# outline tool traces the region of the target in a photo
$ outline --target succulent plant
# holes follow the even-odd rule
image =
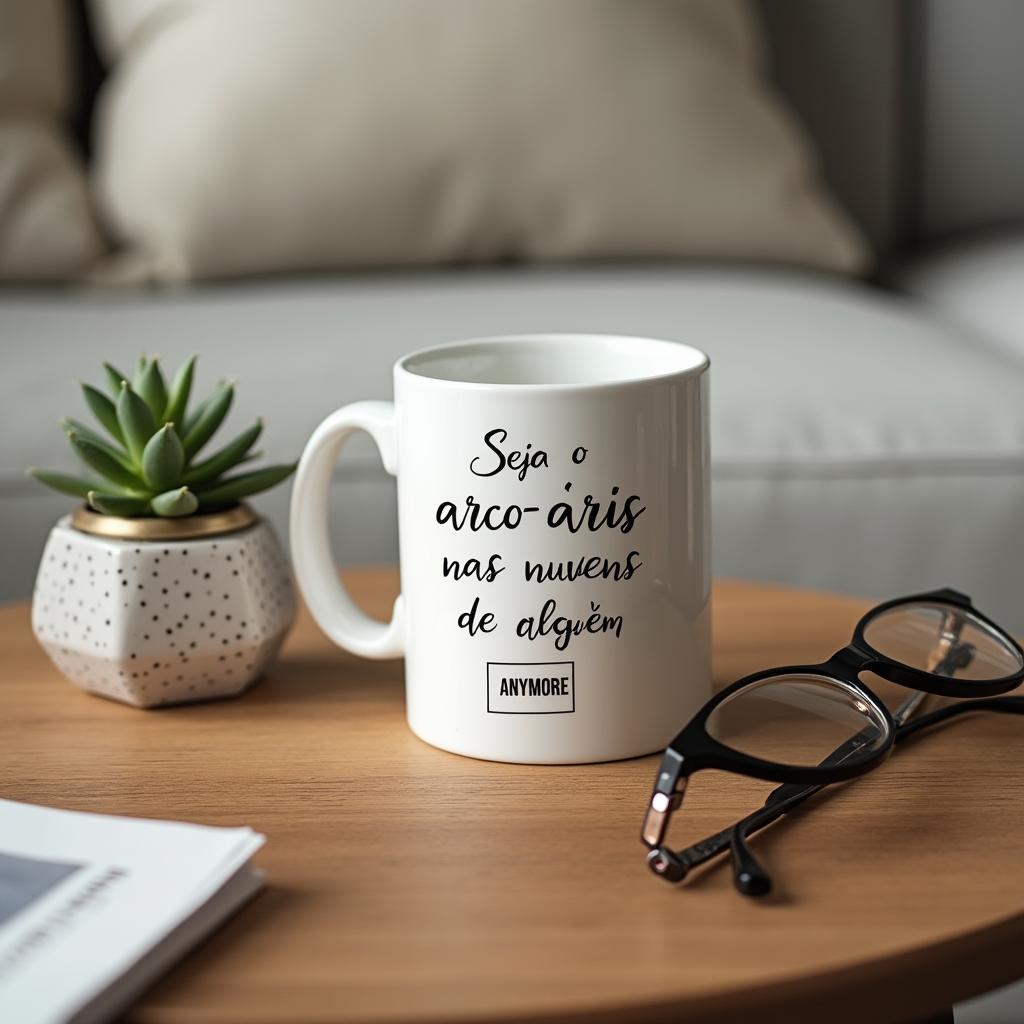
[[[157,359],[140,358],[134,378],[130,379],[110,364],[104,363],[110,394],[83,382],[84,399],[96,420],[107,432],[106,438],[78,420],[69,418],[60,421],[78,458],[103,481],[32,468],[28,473],[58,491],[81,497],[98,513],[120,516],[178,517],[225,508],[248,496],[275,486],[294,472],[295,464],[273,465],[227,476],[233,469],[258,457],[251,449],[263,429],[259,420],[214,454],[198,458],[226,416],[233,400],[233,384],[221,382],[213,393],[188,411],[195,365],[194,355],[178,370],[168,388]]]

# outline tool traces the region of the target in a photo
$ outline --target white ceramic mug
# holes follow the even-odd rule
[[[408,722],[417,735],[435,746],[473,757],[513,762],[580,763],[631,757],[660,749],[710,695],[707,356],[691,347],[666,341],[611,336],[547,335],[482,339],[439,346],[405,356],[394,367],[394,402],[358,402],[334,412],[314,432],[299,463],[291,503],[291,548],[298,581],[315,620],[334,643],[367,657],[405,656]],[[346,440],[357,431],[369,432],[378,445],[385,468],[397,477],[402,592],[387,625],[374,621],[356,607],[339,581],[328,546],[327,507],[333,466]]]

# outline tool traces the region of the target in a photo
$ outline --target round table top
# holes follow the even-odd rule
[[[130,1020],[153,1022],[406,1022],[587,1020],[760,1021],[898,1022],[924,1016],[1017,977],[1024,930],[1024,873],[1019,870],[1024,827],[1024,724],[1013,716],[971,716],[908,745],[874,773],[813,800],[753,841],[776,876],[776,892],[760,902],[738,896],[724,862],[695,873],[683,887],[670,887],[647,872],[638,830],[657,761],[652,757],[603,765],[540,767],[481,762],[438,751],[415,738],[405,727],[401,662],[366,662],[334,649],[304,614],[267,677],[237,700],[143,712],[81,693],[59,676],[32,639],[26,605],[1,608],[0,775],[4,797],[76,809],[254,827],[269,837],[256,862],[267,872],[267,888],[174,970],[131,1011]],[[718,684],[759,667],[821,659],[846,642],[866,601],[763,585],[723,582],[714,591],[714,664]],[[672,835],[682,844],[715,831],[758,806],[770,786],[709,771],[694,779]],[[392,569],[348,573],[348,583],[369,610],[386,615],[398,583]]]

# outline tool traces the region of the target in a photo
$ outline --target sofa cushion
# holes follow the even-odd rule
[[[894,285],[966,332],[979,337],[1024,361],[1024,233],[1017,231],[979,237],[945,245],[919,255],[898,269],[894,275]]]
[[[234,426],[264,415],[267,457],[295,458],[318,420],[345,401],[391,396],[390,364],[412,348],[452,339],[498,333],[556,331],[646,334],[693,343],[711,354],[714,571],[885,596],[944,583],[972,590],[982,605],[1024,627],[1024,609],[1014,559],[1024,498],[1024,368],[917,311],[908,303],[864,286],[796,273],[607,268],[598,270],[404,274],[155,295],[8,297],[0,307],[5,336],[21,340],[23,355],[0,380],[0,540],[8,594],[26,591],[46,529],[67,503],[21,475],[26,465],[71,466],[71,458],[55,420],[82,405],[74,379],[98,379],[101,359],[128,364],[142,346],[173,364],[198,349],[203,385],[225,375],[239,380]],[[381,560],[395,557],[394,492],[369,443],[352,446],[338,470],[337,553],[342,560]],[[256,499],[285,528],[287,487]]]
[[[91,213],[84,171],[65,123],[71,103],[72,72],[67,5],[61,0],[0,0],[0,280],[33,281],[65,279],[84,269],[98,257],[104,247]]]
[[[760,29],[744,0],[516,0],[512,2],[389,0],[283,0],[254,4],[247,0],[92,0],[113,69],[99,101],[96,185],[111,225],[137,259],[118,262],[117,271],[173,280],[301,270],[523,259],[688,257],[789,263],[849,272],[861,269],[867,252],[857,231],[823,192],[807,138],[766,82]]]

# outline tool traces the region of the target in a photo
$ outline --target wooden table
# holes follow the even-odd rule
[[[417,1022],[549,1020],[771,1022],[884,1024],[922,1017],[1024,974],[1024,814],[1024,724],[1019,718],[973,716],[898,752],[879,770],[809,805],[753,841],[776,874],[777,893],[761,903],[741,898],[722,864],[673,889],[647,873],[638,828],[656,763],[654,757],[597,766],[543,768],[480,762],[437,751],[416,739],[404,726],[401,664],[360,661],[333,648],[304,616],[269,676],[239,700],[145,713],[83,694],[62,680],[33,642],[26,606],[0,608],[0,776],[3,796],[76,809],[254,826],[270,839],[257,861],[268,873],[268,888],[146,996],[129,1017],[136,1022]],[[721,583],[715,591],[715,668],[719,683],[760,666],[822,658],[846,641],[864,601],[741,583]],[[768,789],[764,784],[708,773],[692,784],[674,838],[701,837],[753,809]],[[385,614],[398,583],[391,570],[350,573],[349,582],[369,610]]]

